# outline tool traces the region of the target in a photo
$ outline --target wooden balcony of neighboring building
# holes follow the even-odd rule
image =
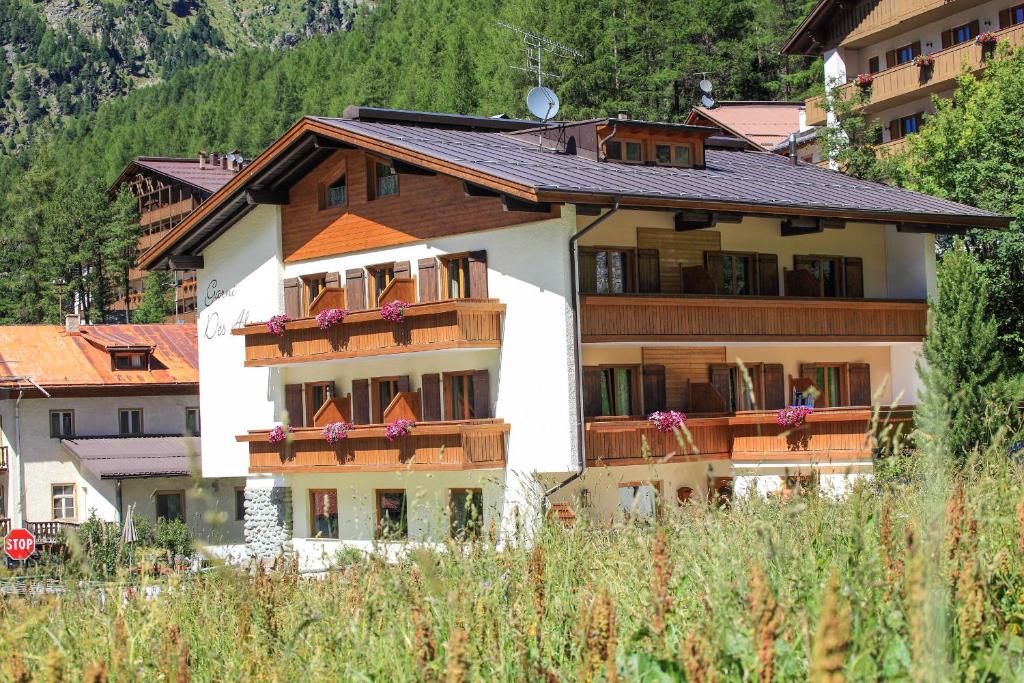
[[[161,227],[169,228],[179,221],[198,207],[199,203],[195,198],[189,196],[172,203],[164,204],[155,208],[140,211],[140,225],[145,226],[161,225]]]
[[[382,319],[380,308],[351,312],[342,323],[321,331],[315,318],[310,317],[288,322],[284,334],[279,336],[268,333],[265,323],[255,323],[233,330],[233,334],[245,336],[245,366],[271,366],[302,362],[319,361],[460,348],[466,349],[499,348],[501,343],[501,319],[506,306],[493,299],[450,299],[436,302],[409,304],[402,322],[395,323]]]
[[[875,0],[871,2],[851,4],[837,16],[832,31],[845,34],[839,46],[848,49],[859,49],[908,32],[978,5],[977,0]]]
[[[903,153],[908,148],[908,138],[904,137],[889,141],[877,146],[875,150],[877,156],[881,158],[895,155]]]
[[[927,318],[927,302],[868,299],[695,295],[631,295],[583,295],[581,312],[581,333],[583,342],[734,341],[921,341],[925,333]]]
[[[984,69],[986,59],[999,48],[985,48],[973,40],[931,53],[935,60],[933,67],[921,68],[910,61],[876,73],[871,87],[871,97],[865,111],[870,114],[928,96],[934,93],[955,88],[955,79],[966,72],[976,73]],[[807,126],[822,125],[826,122],[827,114],[822,98],[816,97],[805,101]],[[1024,23],[993,32],[997,36],[999,43],[1008,43],[1014,46],[1024,45]],[[838,96],[849,96],[857,86],[851,82],[838,88]],[[857,73],[848,73],[848,77],[854,78]]]
[[[661,433],[648,420],[640,418],[600,418],[586,422],[586,454],[589,466],[614,465],[661,464],[726,460],[736,463],[806,462],[827,463],[870,462],[878,445],[878,425],[901,426],[905,434],[912,419],[912,408],[883,409],[876,414],[868,407],[818,409],[809,416],[803,426],[793,429],[779,427],[776,411],[752,411],[726,415],[690,417],[686,426],[689,434]]]

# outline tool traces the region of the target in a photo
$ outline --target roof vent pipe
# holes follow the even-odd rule
[[[205,150],[201,150],[198,155],[198,166],[200,170],[204,170],[206,165],[206,154]]]
[[[798,162],[797,151],[797,137],[795,133],[790,133],[789,138],[789,146],[788,144],[790,163],[795,166]]]
[[[617,113],[617,118],[620,120],[629,120],[629,111],[624,109],[620,109]]]
[[[78,314],[68,314],[65,318],[65,332],[72,335],[76,335],[80,333],[80,318]]]

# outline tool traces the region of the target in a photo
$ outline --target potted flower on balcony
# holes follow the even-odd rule
[[[323,437],[328,444],[335,445],[347,438],[348,434],[353,428],[353,424],[342,421],[329,423],[322,430]]]
[[[854,83],[859,87],[865,89],[870,88],[874,80],[874,75],[869,73],[865,74],[860,74],[854,79]]]
[[[403,301],[398,300],[387,303],[380,310],[381,317],[385,320],[396,323],[403,322],[405,313],[410,304]]]
[[[986,59],[992,55],[995,49],[998,39],[997,35],[992,32],[983,32],[976,37],[975,42],[982,47],[982,58]]]
[[[813,408],[808,406],[794,405],[779,410],[777,414],[777,424],[782,427],[790,429],[794,429],[803,426],[807,417],[813,413]]]
[[[268,434],[267,440],[270,444],[275,445],[285,442],[287,438],[291,435],[291,428],[287,425],[277,425]]]
[[[321,330],[326,330],[342,322],[349,313],[346,309],[331,308],[322,311],[316,315],[316,320]]]
[[[400,437],[408,435],[416,425],[414,421],[403,418],[399,418],[388,424],[385,429],[385,436],[390,441],[394,441]]]
[[[913,63],[918,67],[922,69],[933,67],[935,63],[935,57],[931,54],[922,54],[914,57]]]
[[[649,414],[648,419],[661,433],[671,433],[685,427],[686,421],[686,417],[684,413],[672,409],[667,411],[656,411]]]
[[[286,324],[292,320],[290,316],[283,314],[281,315],[276,315],[271,317],[266,324],[269,333],[279,336],[283,335],[286,329]]]

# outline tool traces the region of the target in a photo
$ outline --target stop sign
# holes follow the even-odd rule
[[[31,532],[26,529],[20,528],[9,532],[5,539],[4,548],[6,553],[12,560],[19,561],[25,560],[34,553],[36,544],[35,537]]]

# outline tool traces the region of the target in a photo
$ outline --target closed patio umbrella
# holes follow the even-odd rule
[[[132,549],[131,545],[138,541],[137,533],[134,521],[134,512],[135,504],[131,504],[128,508],[126,512],[121,531],[121,542],[128,545],[129,551],[129,563],[133,563]]]

